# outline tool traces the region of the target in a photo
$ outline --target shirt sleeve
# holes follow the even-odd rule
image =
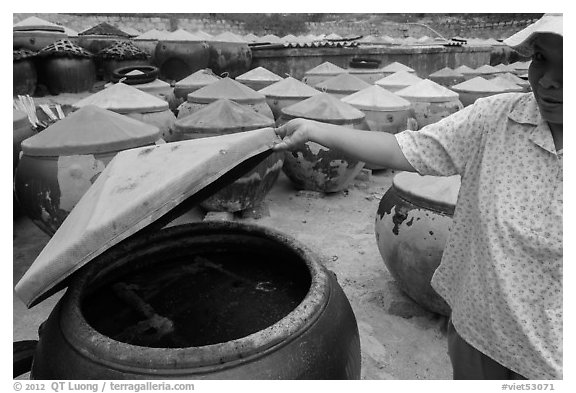
[[[479,147],[482,140],[482,131],[486,120],[483,108],[483,100],[479,100],[475,103],[435,123],[428,125],[417,131],[404,131],[395,135],[398,143],[404,155],[417,172],[422,175],[449,176],[458,174],[463,175],[468,161]]]

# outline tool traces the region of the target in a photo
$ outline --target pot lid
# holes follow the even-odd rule
[[[524,89],[521,86],[501,76],[498,76],[490,80],[491,82],[501,86],[510,92],[520,92]]]
[[[160,112],[168,109],[168,102],[165,101],[151,94],[142,91],[132,86],[122,83],[116,83],[116,84],[89,96],[73,104],[73,108],[81,108],[87,105],[95,105],[101,108],[110,110],[121,114],[132,113],[139,113]]]
[[[397,62],[394,62],[382,68],[382,71],[388,73],[394,73],[400,71],[407,71],[413,73],[415,72],[415,70],[401,63]]]
[[[288,77],[258,91],[267,97],[290,98],[308,98],[315,95],[321,94],[321,92],[314,88],[292,77]]]
[[[179,81],[175,85],[175,87],[180,88],[196,88],[203,87],[220,80],[222,78],[214,73],[210,68],[199,70]]]
[[[130,35],[115,27],[111,25],[106,22],[103,22],[93,27],[78,33],[79,36],[90,35],[106,35],[124,37],[129,38]]]
[[[124,26],[120,28],[120,30],[130,35],[131,37],[132,38],[140,35],[141,33],[141,32],[129,26]]]
[[[145,91],[149,90],[166,88],[167,89],[171,88],[170,84],[166,82],[159,79],[156,79],[150,82],[140,84],[136,84],[130,85],[140,90]],[[140,75],[144,73],[139,70],[133,70],[125,75]],[[116,84],[112,82],[110,82],[104,85],[108,88]]]
[[[132,42],[128,41],[117,41],[116,43],[109,47],[103,49],[97,53],[97,56],[104,59],[120,59],[124,60],[133,59],[146,59],[150,56],[139,48],[135,46]]]
[[[284,108],[281,111],[287,115],[294,117],[301,117],[321,121],[352,121],[361,119],[366,116],[358,109],[349,104],[342,101],[327,93],[321,93],[321,94],[313,96],[302,101]]]
[[[500,75],[499,76],[508,80],[520,86],[525,86],[529,85],[529,82],[521,78],[516,75],[509,72],[507,72]]]
[[[256,130],[213,137],[182,141],[121,151],[110,162],[71,212],[15,287],[16,293],[29,308],[68,285],[68,277],[102,253],[151,224],[148,230],[157,230],[169,222],[180,208],[193,206],[245,173],[271,153],[271,146],[280,140],[271,127]]]
[[[355,92],[371,86],[370,84],[359,78],[355,76],[348,73],[343,73],[338,75],[321,82],[315,85],[316,88],[321,91],[332,92]]]
[[[453,91],[429,79],[425,79],[417,83],[395,92],[399,96],[411,101],[434,102],[438,102],[455,101],[459,99],[459,95]]]
[[[17,50],[13,50],[13,61],[25,60],[26,59],[33,57],[37,55],[37,52],[25,48],[21,48]]]
[[[156,29],[152,29],[134,38],[134,40],[158,40],[164,37],[168,32],[164,31],[160,31]]]
[[[232,100],[239,103],[256,103],[265,101],[265,96],[262,94],[228,77],[226,77],[219,80],[188,94],[187,98],[188,102],[197,103],[210,103],[222,98]]]
[[[364,89],[345,97],[341,98],[342,101],[362,110],[387,111],[407,110],[411,107],[411,103],[405,99],[377,85],[373,85]]]
[[[251,70],[235,78],[235,80],[240,81],[271,81],[276,82],[282,80],[283,78],[263,67],[258,67]]]
[[[45,47],[41,49],[38,53],[39,56],[60,57],[74,57],[89,58],[93,57],[92,53],[66,39],[62,39],[52,43]]]
[[[275,124],[273,119],[256,112],[250,108],[227,99],[221,99],[212,103],[188,116],[177,120],[175,123],[176,128],[181,131],[211,132],[226,133],[226,130],[236,130],[242,128],[250,130],[267,127],[273,127]]]
[[[31,16],[13,25],[13,31],[33,31],[37,30],[44,31],[48,31],[65,32],[64,27],[56,24],[37,17],[35,16]]]
[[[460,73],[448,67],[445,67],[429,75],[429,77],[463,77],[463,74]]]
[[[214,38],[214,36],[208,33],[201,30],[198,30],[193,32],[193,34],[197,36],[206,40],[209,40]]]
[[[13,109],[13,125],[15,128],[19,128],[23,126],[28,126],[29,122],[28,117],[26,113],[15,109]]]
[[[273,34],[267,34],[259,39],[261,43],[262,42],[279,43],[281,43],[282,42],[281,38]]]
[[[385,88],[387,86],[409,86],[419,82],[423,80],[423,79],[417,76],[413,73],[406,71],[399,71],[378,80],[374,84],[382,86]]]
[[[172,32],[165,35],[161,38],[163,41],[204,41],[204,39],[191,33],[187,31],[182,29],[179,29],[173,32]]]
[[[161,136],[158,127],[144,123],[126,116],[103,109],[96,106],[88,105],[53,124],[41,132],[29,138],[22,142],[22,151],[28,156],[52,156],[86,154],[93,154],[118,151],[153,143]]]
[[[214,41],[223,42],[241,43],[245,43],[245,39],[233,33],[229,32],[224,32],[215,36],[210,40]]]
[[[528,60],[530,61],[514,63],[515,67],[513,68],[516,70],[523,70],[527,71],[528,70],[531,63],[531,60]]]
[[[455,68],[455,71],[460,73],[464,75],[465,74],[475,73],[475,70],[465,65],[458,66],[460,67]]]
[[[471,79],[455,85],[450,88],[456,91],[467,92],[492,92],[496,93],[505,92],[506,89],[494,83],[490,80],[488,80],[480,76],[478,76]]]
[[[502,72],[498,69],[492,66],[488,65],[484,65],[479,67],[474,71],[478,74],[492,74],[498,73]]]
[[[394,176],[393,181],[394,187],[411,196],[419,200],[423,200],[436,204],[454,208],[457,201],[461,183],[461,179],[460,175],[448,176],[450,177],[423,176],[413,172],[401,172]]]
[[[334,75],[347,72],[348,71],[329,62],[325,62],[305,72],[305,75]]]
[[[503,72],[512,72],[514,71],[514,67],[513,66],[501,63],[495,66],[494,67],[499,70]]]
[[[260,38],[254,34],[253,33],[249,33],[244,36],[244,39],[249,42],[255,42],[259,41]]]

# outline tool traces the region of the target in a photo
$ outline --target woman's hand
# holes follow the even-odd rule
[[[273,145],[273,150],[277,151],[292,150],[297,149],[298,147],[311,140],[311,134],[312,130],[316,125],[316,121],[301,118],[297,118],[291,120],[282,126],[275,129],[276,134],[283,140],[274,146]]]

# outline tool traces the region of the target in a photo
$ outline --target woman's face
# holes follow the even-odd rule
[[[542,116],[547,122],[561,125],[563,122],[563,37],[553,34],[539,34],[534,41],[534,52],[528,73],[529,81]]]

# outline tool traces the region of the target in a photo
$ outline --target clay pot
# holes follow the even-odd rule
[[[222,75],[223,73],[227,73],[229,77],[234,78],[250,70],[252,62],[252,53],[250,48],[246,42],[232,42],[208,40],[207,42],[209,54],[209,62],[207,67],[213,70],[218,75]]]
[[[359,336],[355,317],[348,301],[334,275],[323,266],[320,260],[308,247],[283,234],[264,227],[234,222],[203,222],[170,227],[134,236],[96,258],[73,278],[70,286],[42,327],[31,371],[32,379],[108,379],[359,379],[361,362]],[[133,334],[140,319],[143,326],[150,322],[126,301],[131,297],[151,306],[159,319],[168,323],[158,330],[151,328],[140,334]]]
[[[37,83],[37,71],[33,59],[29,58],[25,58],[25,59],[13,61],[13,96],[22,95],[33,95],[36,89]]]
[[[329,62],[325,62],[305,72],[302,82],[313,87],[322,82],[326,80],[344,73],[348,71]]]
[[[365,163],[347,156],[336,150],[331,150],[313,142],[307,142],[301,148],[286,153],[283,170],[296,188],[301,189],[328,193],[342,191],[350,184],[363,167]],[[304,118],[343,126],[359,130],[369,130],[368,125],[362,112],[350,105],[345,103],[326,93],[322,93],[282,109],[282,115],[277,124],[281,125],[295,118]]]
[[[266,101],[266,97],[262,94],[228,77],[226,77],[188,94],[187,101],[178,107],[178,119],[188,116],[194,113],[212,103],[220,99],[227,99],[248,107],[256,112],[264,115],[274,120],[274,116]]]
[[[169,36],[164,40],[160,40],[156,48],[154,57],[160,70],[160,78],[166,80],[171,80],[178,81],[193,73],[198,70],[208,68],[210,63],[210,56],[209,47],[207,43],[201,40],[193,41],[186,41],[173,39]]]
[[[412,105],[411,116],[416,119],[419,128],[436,122],[462,109],[463,105],[459,98],[458,94],[445,87],[427,79],[424,80],[406,88],[398,91],[395,94],[409,101]]]
[[[378,248],[386,266],[402,290],[411,298],[426,309],[444,315],[450,315],[450,308],[442,298],[435,292],[430,283],[433,273],[439,265],[452,222],[452,218],[460,185],[460,176],[454,176],[446,178],[420,175],[415,173],[403,172],[396,175],[390,188],[381,199],[375,221],[375,231]]]
[[[13,48],[17,49],[24,48],[29,49],[34,51],[38,51],[47,46],[59,40],[69,38],[64,32],[52,31],[33,30],[31,31],[13,31]]]
[[[43,131],[25,140],[22,144],[22,155],[16,171],[14,187],[20,206],[36,225],[49,235],[54,234],[67,216],[105,167],[120,150],[152,144],[160,137],[158,128],[94,106],[87,106],[48,127]]]
[[[42,80],[52,95],[57,95],[61,93],[77,93],[91,90],[96,80],[96,68],[92,58],[54,57],[47,57],[42,60]]]
[[[292,77],[288,77],[283,80],[260,90],[259,93],[264,94],[268,105],[271,109],[275,120],[280,118],[282,109],[295,104],[313,96],[321,94],[321,92],[306,84]]]
[[[177,140],[194,139],[236,133],[274,126],[274,120],[255,112],[249,108],[229,100],[221,99],[192,114],[175,122],[175,136]],[[238,212],[259,205],[273,186],[282,168],[285,153],[274,152],[244,175],[203,201],[200,205],[204,210],[214,211]]]

